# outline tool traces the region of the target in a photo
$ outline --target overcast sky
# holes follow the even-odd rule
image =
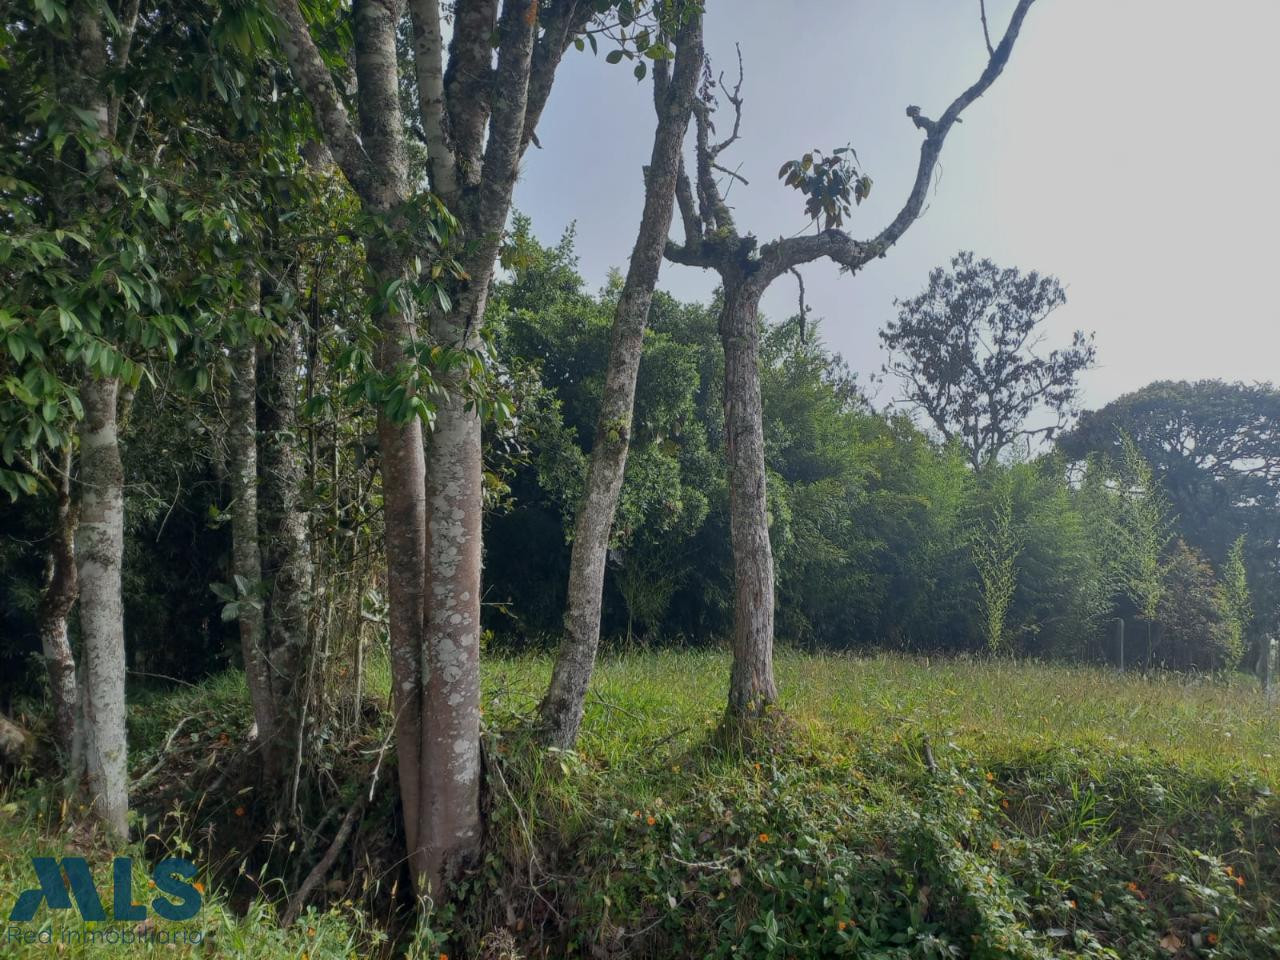
[[[949,135],[926,212],[888,256],[852,278],[821,262],[804,268],[810,304],[828,343],[861,372],[878,370],[883,361],[876,333],[894,313],[893,300],[922,290],[929,270],[963,248],[1011,266],[1054,273],[1066,284],[1069,302],[1050,322],[1050,343],[1065,343],[1074,328],[1096,331],[1100,366],[1085,377],[1085,403],[1093,407],[1158,378],[1280,379],[1280,309],[1272,290],[1280,252],[1280,130],[1273,105],[1280,86],[1280,0],[1039,0],[1031,10],[1006,72]],[[775,180],[779,164],[812,148],[853,144],[875,187],[848,227],[855,236],[871,237],[900,209],[914,174],[921,136],[903,113],[913,103],[933,117],[978,76],[987,58],[974,0],[708,0],[707,43],[716,68],[730,70],[740,42],[746,66],[743,136],[722,160],[751,180],[728,191],[739,228],[766,240],[805,228],[799,195]],[[637,84],[628,68],[570,52],[538,132],[544,149],[529,151],[515,201],[547,242],[576,219],[581,270],[594,289],[615,265],[625,269],[642,207],[640,168],[650,153],[654,122],[648,85]],[[684,298],[704,298],[712,291],[714,276],[667,263],[659,285]],[[765,297],[764,312],[775,320],[796,312],[795,282],[784,276]],[[988,0],[993,37],[1002,32],[1014,0]]]

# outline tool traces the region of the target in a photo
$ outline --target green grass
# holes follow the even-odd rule
[[[1111,670],[1002,661],[921,660],[895,656],[803,656],[781,652],[775,665],[784,712],[811,731],[835,736],[890,737],[926,733],[938,744],[954,743],[993,762],[1025,752],[1067,746],[1155,756],[1222,776],[1257,775],[1280,788],[1280,711],[1268,709],[1255,681],[1240,675],[1222,678],[1121,674]],[[720,718],[727,694],[728,656],[714,653],[661,652],[602,661],[593,680],[581,743],[582,751],[616,761],[667,736],[674,747],[696,744]],[[540,657],[491,662],[486,665],[486,693],[514,710],[533,709],[550,675],[550,660]]]
[[[781,654],[776,667],[787,726],[751,750],[725,750],[714,745],[726,693],[728,659],[715,653],[656,653],[604,660],[595,676],[578,753],[547,763],[523,741],[518,719],[534,706],[550,671],[546,658],[489,663],[486,678],[492,748],[500,762],[489,891],[500,891],[534,929],[526,943],[552,943],[552,955],[768,957],[853,956],[873,958],[984,957],[1280,958],[1280,810],[1271,794],[1279,779],[1280,721],[1247,678],[1152,677],[1050,665]],[[478,895],[454,928],[480,930],[504,922]]]
[[[486,858],[457,903],[430,916],[418,941],[419,956],[476,957],[483,936],[509,927],[528,956],[571,957],[859,957],[892,960],[972,957],[1264,960],[1280,953],[1280,722],[1249,679],[1122,675],[1112,671],[1008,662],[779,654],[777,671],[786,722],[749,748],[723,748],[715,736],[726,696],[728,658],[717,652],[655,652],[603,659],[593,684],[578,752],[548,755],[531,740],[527,720],[551,673],[548,657],[489,659],[484,670],[490,825]],[[355,904],[317,910],[287,934],[274,929],[271,906],[261,901],[237,917],[213,889],[202,918],[217,950],[155,949],[166,956],[329,958],[367,953],[374,924]],[[247,715],[243,678],[231,673],[193,688],[135,696],[130,719],[135,770],[148,769],[170,730],[185,717],[201,742],[242,733]],[[65,850],[50,789],[12,787],[0,800],[0,908],[30,881],[26,856]],[[389,677],[377,661],[369,665],[367,695],[385,700]],[[229,817],[230,797],[211,799],[205,808]],[[393,817],[389,798],[369,818]]]

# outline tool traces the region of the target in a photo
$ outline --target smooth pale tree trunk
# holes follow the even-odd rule
[[[232,520],[232,570],[242,656],[259,749],[265,769],[273,769],[279,745],[276,713],[265,643],[265,623],[262,598],[262,561],[259,537],[256,384],[257,358],[255,340],[247,331],[241,331],[241,340],[230,351],[231,380],[229,393],[227,438]],[[249,311],[257,308],[257,276],[245,284]]]
[[[728,709],[731,717],[748,719],[760,716],[777,700],[772,661],[774,609],[774,580],[768,518],[762,409],[759,373],[759,337],[758,302],[763,291],[748,279],[740,281],[726,280],[720,330],[724,352],[724,408],[732,551],[734,564],[734,621],[733,652]]]
[[[77,509],[72,499],[70,474],[72,457],[69,449],[65,454],[56,481],[54,526],[46,567],[45,583],[38,611],[38,629],[49,679],[55,739],[65,764],[70,764],[74,753],[77,700],[76,665],[69,639],[68,618],[77,598],[78,588],[74,540],[77,523]]]
[[[416,887],[432,873],[422,850],[427,828],[428,768],[424,765],[423,734],[423,689],[418,680],[423,675],[426,604],[425,587],[427,514],[425,494],[426,473],[421,422],[415,418],[399,424],[380,411],[377,424],[384,505],[384,541],[388,579],[389,631],[399,781],[410,869]],[[374,318],[381,332],[377,358],[378,368],[385,374],[394,372],[405,360],[403,346],[414,332],[411,318],[383,304]],[[371,241],[368,254],[371,273],[380,289],[403,275],[403,267],[395,252]]]
[[[474,407],[469,411],[456,383],[449,382],[447,395],[440,405],[429,441],[425,486],[428,510],[426,583],[429,589],[426,638],[424,767],[431,774],[428,781],[429,837],[424,852],[430,875],[448,884],[476,853],[481,838],[479,800],[480,776],[479,726],[480,722],[479,656],[483,502],[480,422]],[[458,343],[467,333],[448,317],[432,329],[441,342]],[[483,314],[483,294],[473,308],[476,318]]]
[[[283,337],[258,355],[259,524],[263,577],[269,587],[264,611],[267,655],[271,691],[281,748],[275,752],[276,766],[265,771],[268,782],[283,782],[284,768],[278,764],[295,757],[301,743],[305,693],[300,674],[306,658],[311,580],[307,518],[301,504],[304,467],[297,444],[299,434],[297,412],[298,370],[301,348],[301,323],[295,318],[288,321]]]
[[[646,325],[672,219],[682,144],[687,130],[692,99],[702,63],[701,15],[697,13],[680,33],[676,63],[670,79],[654,86],[658,121],[647,178],[643,213],[625,284],[617,304],[601,406],[583,496],[576,515],[562,640],[549,687],[540,708],[546,743],[564,749],[572,748],[577,738],[600,637],[602,592],[610,534],[623,483],[631,433],[635,393]]]
[[[79,723],[84,782],[95,815],[119,841],[127,839],[128,790],[125,715],[125,655],[121,579],[124,504],[122,467],[118,439],[117,406],[119,380],[89,377],[80,388],[84,414],[80,429],[80,519],[75,540],[80,599],[80,625],[83,644]]]
[[[417,891],[438,898],[447,891],[445,880],[478,850],[480,765],[478,664],[482,499],[479,420],[456,395],[438,409],[428,459],[424,464],[421,427],[379,419],[385,513],[396,739],[411,874]],[[421,124],[430,147],[427,162],[432,189],[458,219],[465,280],[456,285],[450,315],[432,318],[433,342],[450,349],[476,346],[487,292],[510,207],[521,155],[533,137],[561,56],[598,10],[594,3],[481,0],[453,5],[447,72],[441,6],[436,0],[410,0]],[[417,250],[405,231],[404,205],[411,197],[400,103],[401,82],[396,41],[403,3],[357,0],[352,5],[359,131],[314,40],[298,0],[275,0],[280,43],[329,148],[373,224],[364,238],[376,305],[390,280],[406,278]],[[378,363],[384,376],[398,369],[414,321],[386,303],[375,308],[382,339]],[[452,395],[459,392],[458,372],[443,371],[437,379]]]

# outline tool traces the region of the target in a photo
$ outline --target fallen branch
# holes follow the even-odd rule
[[[156,763],[139,777],[132,785],[131,790],[136,791],[140,790],[154,775],[160,771],[168,758],[167,755],[171,748],[174,741],[186,723],[194,718],[190,716],[182,718],[167,737],[160,751]]]
[[[342,849],[349,840],[360,817],[368,803],[373,799],[383,758],[390,744],[394,730],[393,723],[379,750],[370,778],[370,785],[367,793],[362,791],[357,800],[347,812],[333,840],[320,860],[305,877],[297,893],[290,902],[281,921],[286,929],[294,923],[311,895],[332,867]]]
[[[349,839],[368,801],[368,795],[362,791],[357,800],[348,811],[342,822],[334,839],[319,862],[315,865],[305,878],[296,895],[291,901],[282,920],[282,926],[288,928],[295,922],[307,900],[328,873],[339,854]]]

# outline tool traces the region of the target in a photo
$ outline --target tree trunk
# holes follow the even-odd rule
[[[241,341],[230,349],[231,375],[227,440],[232,506],[232,569],[243,663],[263,769],[277,769],[277,759],[280,748],[278,724],[266,649],[262,589],[262,561],[259,537],[256,384],[257,357],[255,339],[248,330],[240,332]],[[246,282],[247,310],[256,312],[258,305],[258,279],[256,274]]]
[[[432,889],[446,889],[459,870],[472,859],[480,843],[479,658],[483,492],[480,421],[474,407],[469,411],[459,383],[445,377],[446,396],[440,404],[429,443],[425,490],[429,506],[426,578],[430,593],[425,642],[426,662],[424,767],[431,772],[424,795],[431,819],[424,854]],[[432,328],[438,343],[460,344],[469,333],[474,342],[486,298],[480,293],[467,315],[439,318]]]
[[[421,879],[432,875],[422,849],[428,825],[426,771],[424,764],[423,699],[426,543],[425,468],[422,425],[416,417],[401,425],[380,411],[377,424],[384,505],[384,536],[388,584],[389,636],[399,782],[411,876],[419,891]],[[412,318],[382,305],[374,318],[380,331],[377,364],[383,375],[391,375],[405,362],[404,345],[413,333]],[[371,239],[366,248],[375,288],[385,289],[387,284],[404,275],[403,265],[396,252]],[[369,291],[375,302],[380,302],[378,289]]]
[[[125,712],[125,655],[121,581],[123,541],[123,472],[118,441],[117,411],[118,379],[88,377],[80,390],[85,415],[80,427],[81,473],[81,515],[75,542],[80,592],[80,621],[83,644],[79,723],[85,783],[94,813],[118,840],[127,840],[128,787]]]
[[[77,523],[77,512],[71,497],[71,453],[69,448],[65,453],[57,478],[55,523],[46,568],[45,584],[38,611],[38,629],[49,676],[55,740],[69,771],[74,750],[77,702],[76,665],[69,641],[68,616],[77,598],[78,588],[74,541]]]
[[[624,478],[630,440],[635,392],[646,324],[671,222],[682,144],[687,129],[691,102],[702,62],[701,17],[696,14],[680,35],[676,65],[670,82],[655,87],[658,121],[647,179],[643,213],[625,284],[617,305],[601,407],[583,497],[577,513],[571,558],[563,636],[549,688],[540,708],[547,744],[564,749],[572,748],[577,737],[599,641],[602,592],[609,538]]]
[[[307,646],[311,575],[307,518],[301,506],[304,465],[298,451],[297,391],[302,327],[299,317],[288,320],[282,338],[267,351],[261,351],[258,362],[259,524],[263,577],[268,587],[265,611],[265,633],[270,691],[275,711],[280,749],[274,752],[275,766],[265,771],[268,783],[281,783],[286,769],[280,764],[295,756],[300,743],[304,692],[300,679]]]
[[[731,532],[735,587],[733,654],[728,710],[733,719],[748,719],[762,715],[777,698],[772,665],[774,586],[766,488],[763,426],[758,363],[759,346],[758,305],[761,292],[749,279],[726,278],[720,328],[725,361],[724,403]]]

